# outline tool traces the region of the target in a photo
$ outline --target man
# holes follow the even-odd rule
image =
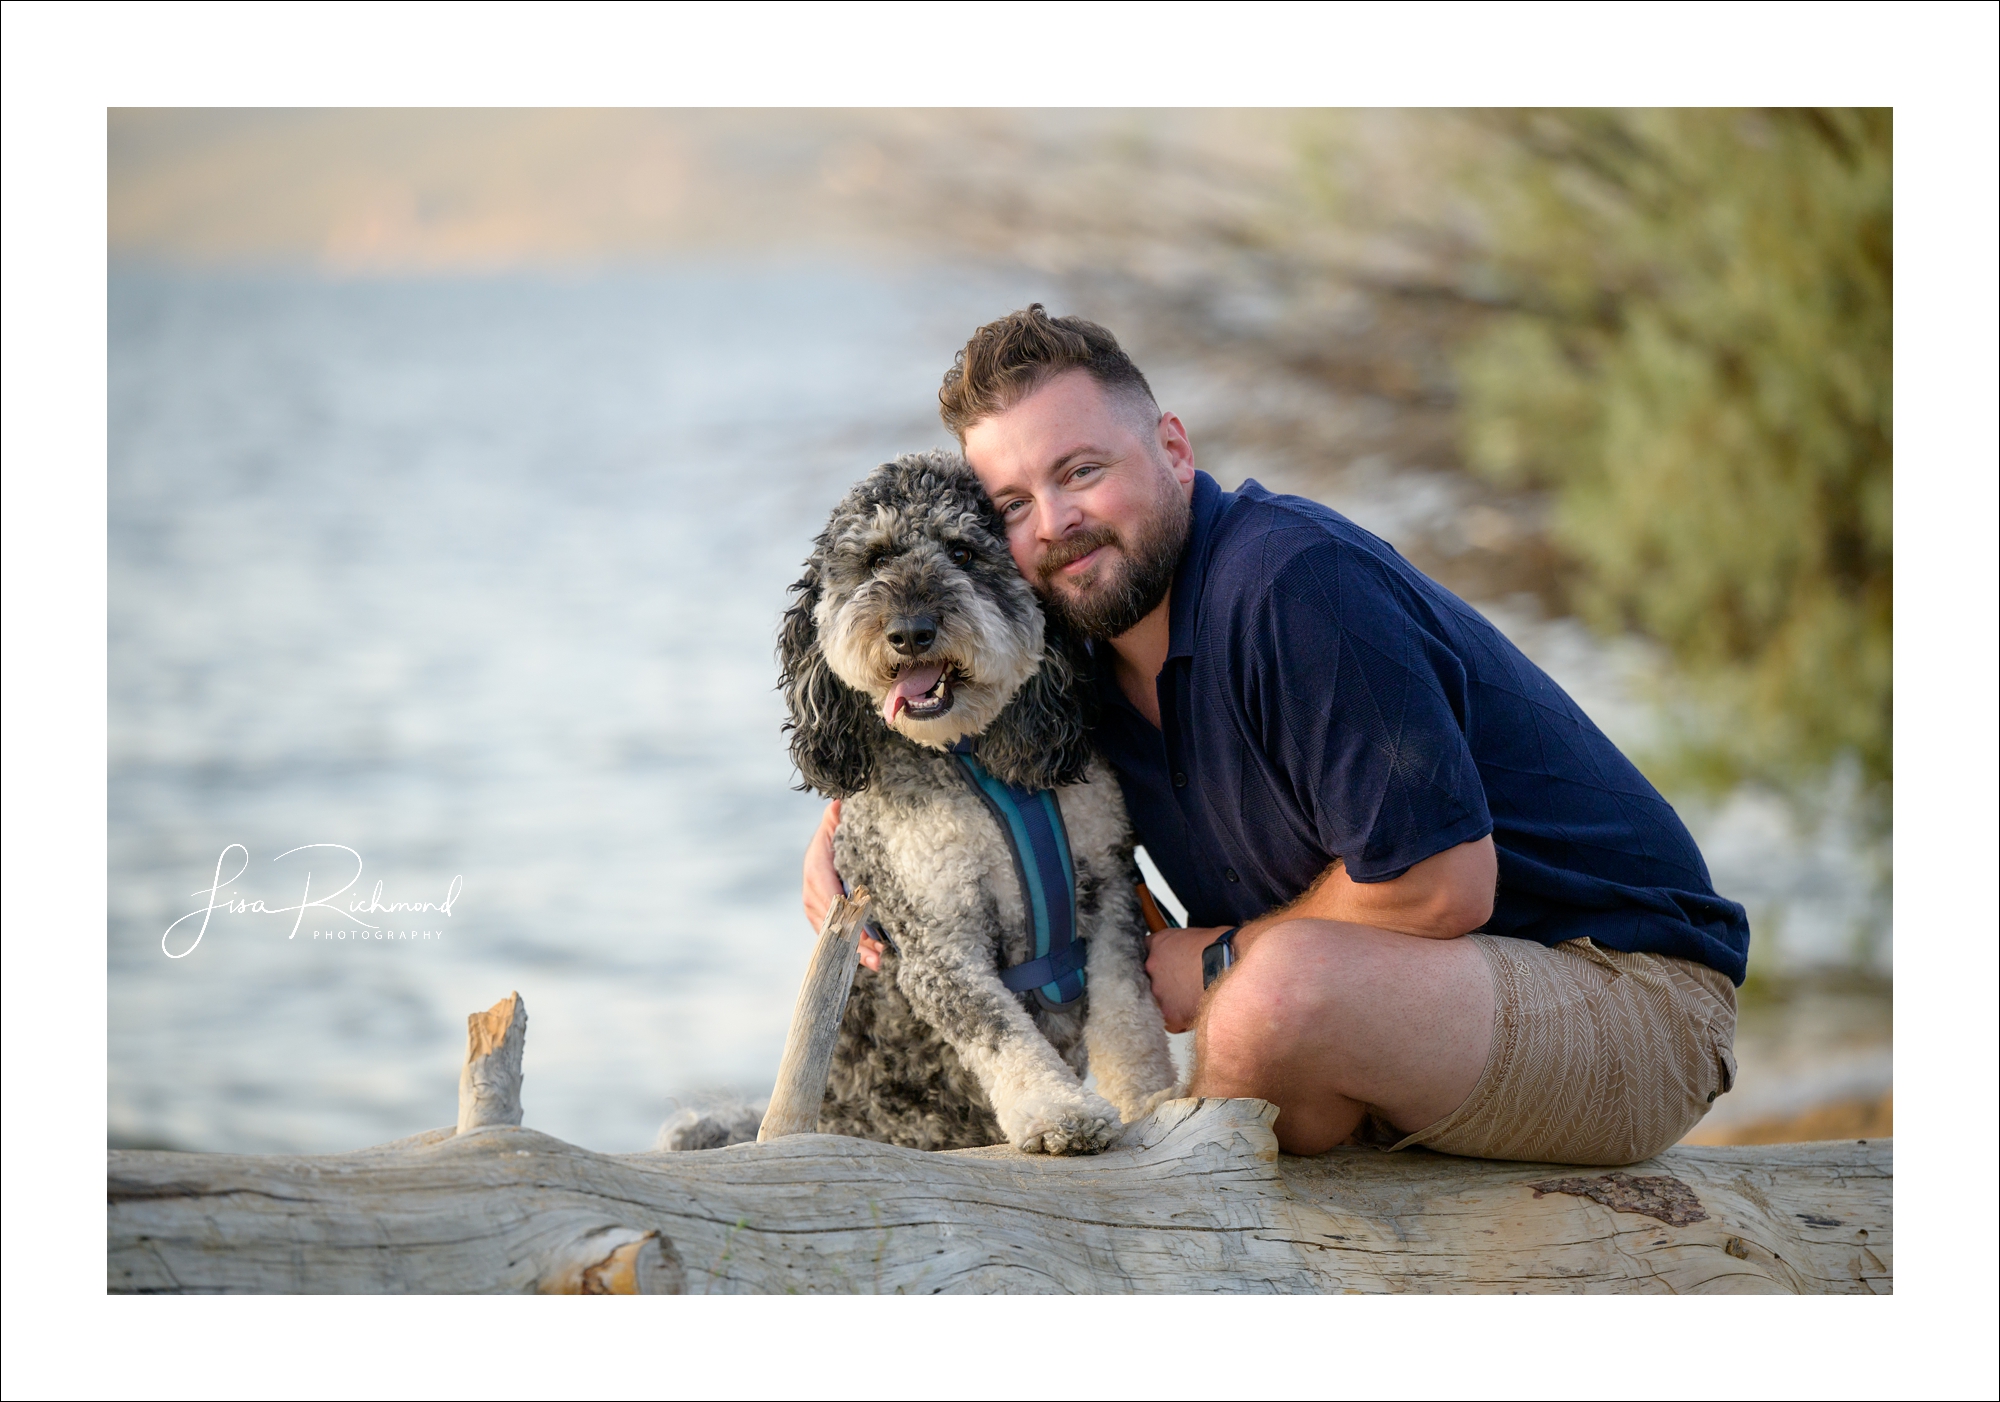
[[[1480,615],[1337,512],[1248,483],[1229,494],[1196,468],[1190,439],[1106,329],[1032,306],[978,330],[941,388],[942,413],[1005,522],[1014,559],[1050,611],[1093,642],[1103,714],[1096,739],[1118,773],[1138,837],[1189,910],[1191,926],[1154,935],[1147,967],[1170,1031],[1196,1030],[1194,1096],[1261,1096],[1281,1109],[1275,1129],[1285,1151],[1311,1154],[1353,1139],[1483,1157],[1604,1164],[1636,1162],[1680,1140],[1733,1081],[1734,987],[1744,976],[1749,935],[1743,908],[1716,895],[1693,839],[1665,801],[1557,686]],[[805,905],[816,926],[839,882],[831,857],[834,804],[806,856]]]

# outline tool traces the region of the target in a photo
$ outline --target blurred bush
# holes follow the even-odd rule
[[[1891,780],[1891,119],[1888,111],[1519,112],[1477,119],[1489,135],[1458,179],[1484,225],[1474,281],[1492,316],[1458,354],[1462,439],[1469,467],[1500,484],[1551,490],[1555,544],[1576,563],[1568,594],[1580,614],[1602,628],[1634,630],[1666,646],[1695,705],[1672,755],[1656,757],[1675,779],[1724,784],[1752,778],[1792,789],[1851,754],[1879,798]]]

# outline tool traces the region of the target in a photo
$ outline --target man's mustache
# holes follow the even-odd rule
[[[1048,549],[1035,569],[1039,583],[1046,587],[1058,571],[1095,550],[1108,545],[1116,545],[1120,542],[1116,531],[1106,525],[1086,529],[1062,539]]]

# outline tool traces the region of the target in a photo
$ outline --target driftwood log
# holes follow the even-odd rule
[[[1891,1287],[1891,1141],[1677,1149],[1620,1173],[1346,1148],[1308,1159],[1280,1156],[1271,1127],[1277,1111],[1262,1100],[1171,1101],[1101,1156],[1055,1159],[998,1148],[932,1154],[835,1136],[801,1134],[703,1152],[600,1155],[518,1126],[525,1011],[517,994],[470,1020],[460,1123],[352,1154],[261,1157],[116,1150],[109,1157],[109,1288],[115,1292],[401,1293],[1108,1292],[1886,1293]]]

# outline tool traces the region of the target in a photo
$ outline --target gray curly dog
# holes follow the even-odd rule
[[[1026,1152],[1094,1154],[1175,1091],[1176,1070],[1144,969],[1145,929],[1136,899],[1132,838],[1114,775],[1089,749],[1082,652],[1050,625],[1009,555],[1002,526],[974,475],[955,453],[910,454],[879,467],[844,497],[817,542],[784,619],[779,648],[793,759],[807,786],[845,801],[834,850],[839,871],[874,894],[873,916],[890,944],[880,973],[860,968],[843,1020],[818,1129],[933,1151],[1007,1142]],[[1057,1006],[1004,987],[999,971],[1033,957],[1027,912],[1009,845],[994,817],[958,774],[947,746],[976,735],[978,760],[992,776],[1026,789],[1055,791],[1075,870],[1077,933],[1088,941],[1085,996]],[[1085,1070],[1094,1068],[1099,1094],[1084,1089]],[[681,1135],[691,1148],[702,1132],[693,1124]]]

